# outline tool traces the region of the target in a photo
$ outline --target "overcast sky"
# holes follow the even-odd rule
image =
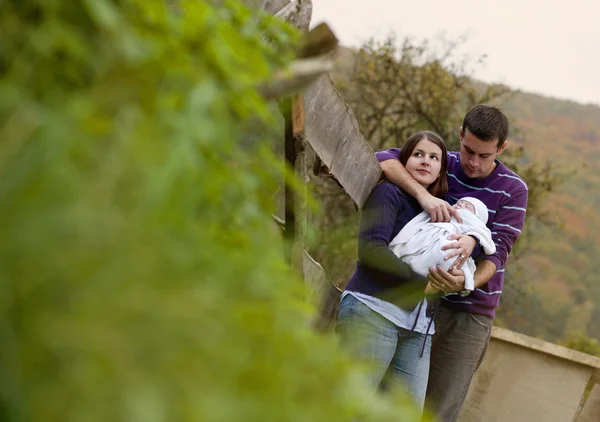
[[[328,22],[344,46],[357,46],[370,37],[383,38],[392,31],[400,37],[411,36],[418,40],[426,38],[432,39],[442,31],[451,38],[468,35],[468,40],[462,51],[476,55],[487,54],[485,65],[476,69],[475,77],[487,82],[500,82],[525,91],[586,103],[600,103],[600,0],[572,0],[568,1],[546,0],[411,0],[313,0],[313,25],[323,21]]]

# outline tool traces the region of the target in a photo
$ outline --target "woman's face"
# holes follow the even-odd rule
[[[417,182],[426,188],[434,182],[440,175],[441,164],[442,156],[441,158],[442,150],[435,143],[424,138],[416,146],[407,161],[405,168]]]

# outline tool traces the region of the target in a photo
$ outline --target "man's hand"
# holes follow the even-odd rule
[[[435,269],[431,267],[428,275],[428,279],[432,286],[433,287],[445,293],[456,293],[464,290],[464,283],[465,279],[463,271],[455,269],[450,272],[447,272],[438,265]]]
[[[457,210],[453,208],[449,203],[428,193],[417,199],[421,206],[431,217],[431,222],[449,222],[451,217],[454,216],[459,223],[463,222]]]
[[[421,206],[431,217],[431,222],[446,222],[450,221],[450,216],[454,216],[460,224],[462,220],[456,209],[454,209],[445,201],[432,195],[411,176],[398,159],[388,159],[381,162],[380,165],[385,176],[389,181],[402,188],[418,201]],[[446,175],[440,175],[440,177],[446,177]]]
[[[445,245],[440,250],[453,250],[449,254],[444,257],[445,260],[449,260],[455,257],[457,257],[453,264],[449,268],[450,273],[454,269],[460,269],[462,266],[471,255],[476,245],[476,240],[472,236],[461,234],[453,234],[448,237],[449,240],[455,240],[455,242]]]

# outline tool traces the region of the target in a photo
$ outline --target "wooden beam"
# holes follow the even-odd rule
[[[381,177],[381,170],[373,151],[361,133],[356,119],[351,109],[343,100],[335,88],[329,76],[324,74],[305,93],[305,126],[306,140],[360,209]]]
[[[305,129],[305,119],[304,98],[302,94],[298,94],[292,98],[292,133],[294,138],[296,139],[299,137],[304,135]]]
[[[285,245],[285,257],[287,262],[291,264],[292,249],[296,233],[295,227],[296,223],[296,217],[295,208],[296,196],[293,187],[293,182],[289,179],[293,176],[286,172],[284,193],[285,197],[285,208],[284,221],[285,227],[284,231]],[[292,102],[292,98],[287,98],[283,101],[282,112],[285,121],[284,138],[284,157],[288,171],[295,168],[295,164],[296,152],[293,131]]]
[[[289,0],[254,0],[254,3],[257,4],[260,2],[261,7],[266,11],[271,14],[275,14],[277,13],[286,6],[292,2]]]
[[[327,331],[333,328],[336,319],[337,311],[341,295],[343,290],[332,282],[321,265],[309,255],[308,251],[302,250],[302,271],[305,283],[305,294],[307,302],[314,306],[317,310],[312,326],[319,331]],[[280,218],[275,215],[272,216],[275,222],[279,225],[282,230],[285,230],[285,222]]]
[[[339,287],[333,284],[320,264],[316,261],[305,251],[303,251],[303,270],[305,281],[306,294],[307,302],[313,305],[317,310],[317,314],[313,322],[313,326],[319,331],[327,331],[333,328],[342,291]]]
[[[309,31],[302,39],[296,53],[296,57],[301,59],[321,56],[332,53],[337,49],[339,42],[337,38],[329,26],[325,23],[321,23]]]
[[[268,99],[277,99],[298,92],[307,87],[324,74],[333,70],[335,63],[335,55],[338,45],[337,39],[327,24],[321,23],[306,34],[302,40],[299,47],[296,52],[297,60],[293,61],[287,68],[277,71],[272,79],[262,85],[259,89],[262,95]]]
[[[328,57],[313,58],[294,61],[288,68],[276,72],[273,79],[263,84],[258,88],[262,96],[269,100],[274,99],[279,99],[285,96],[294,94],[301,91],[306,88],[321,76],[333,70],[334,68],[334,63],[332,59]]]
[[[275,13],[275,16],[287,21],[297,28],[303,31],[307,31],[309,27],[312,15],[312,0],[291,0],[290,2]]]
[[[295,172],[286,177],[285,190],[285,220],[286,258],[291,265],[301,271],[301,254],[304,247],[304,235],[306,224],[306,181],[307,177],[305,159],[304,136],[305,121],[304,116],[304,101],[302,95],[296,95],[285,100],[282,111],[285,121],[285,147],[284,154],[287,167]],[[292,176],[296,180],[291,180]]]

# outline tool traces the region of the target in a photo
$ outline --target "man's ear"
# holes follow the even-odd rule
[[[508,143],[506,140],[497,150],[498,155],[499,154],[502,153],[505,148],[507,147]]]
[[[463,131],[462,126],[459,130],[459,140],[462,141],[463,135]]]

